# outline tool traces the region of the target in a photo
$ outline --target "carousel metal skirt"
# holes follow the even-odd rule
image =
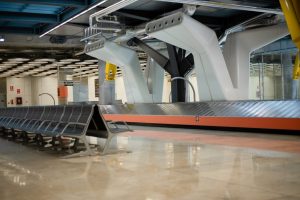
[[[104,116],[108,120],[123,121],[137,123],[175,125],[202,126],[223,127],[263,129],[271,129],[300,131],[300,101],[296,100],[290,100],[288,101],[223,101],[188,103],[172,103],[150,104],[127,104],[105,105],[101,105],[101,110]]]

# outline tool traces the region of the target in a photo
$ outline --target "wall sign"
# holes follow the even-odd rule
[[[64,86],[74,86],[74,82],[71,80],[65,80],[64,82]]]

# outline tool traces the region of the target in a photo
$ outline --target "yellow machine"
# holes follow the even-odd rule
[[[293,79],[295,80],[299,79],[300,75],[300,61],[299,63],[300,55],[300,1],[298,0],[280,0],[280,4],[286,20],[292,39],[299,50],[296,56],[295,64],[294,68]]]
[[[105,71],[105,80],[111,81],[115,80],[116,73],[117,71],[117,66],[108,62],[106,62]]]

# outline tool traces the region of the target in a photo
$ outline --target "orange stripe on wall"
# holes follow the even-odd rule
[[[208,126],[221,127],[226,127],[249,128],[270,129],[287,130],[300,130],[300,118],[260,118],[238,117],[214,117],[200,116],[197,122],[195,116],[172,116],[150,115],[137,115],[115,114],[104,114],[104,118],[107,120],[132,122],[137,123],[161,124],[178,125]]]

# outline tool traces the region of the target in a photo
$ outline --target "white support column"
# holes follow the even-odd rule
[[[147,87],[142,71],[140,67],[139,60],[136,52],[135,51],[117,44],[113,42],[107,41],[104,38],[98,41],[86,46],[86,53],[91,56],[101,60],[109,61],[109,62],[118,66],[122,69],[124,80],[126,95],[128,103],[148,103],[152,102],[152,98]]]
[[[227,66],[222,52],[219,45],[218,40],[214,31],[205,25],[182,13],[177,13],[151,22],[146,25],[146,32],[147,34],[160,40],[184,49],[192,53],[194,57],[195,67],[195,72],[197,79],[198,92],[200,101],[219,100],[235,100],[248,99],[249,81],[249,66],[250,60],[249,56],[252,51],[268,44],[278,39],[287,35],[288,31],[285,25],[277,25],[236,33],[237,38],[233,35],[229,35],[228,40],[225,45],[225,55],[228,66]]]
[[[177,13],[152,22],[151,22],[146,25],[146,31],[149,35],[167,43],[171,44],[186,50],[194,55],[195,71],[197,79],[198,90],[200,101],[217,100],[231,100],[236,99],[235,91],[232,84],[225,62],[225,61],[218,43],[218,40],[214,31],[190,17],[182,13]]]
[[[227,66],[234,88],[238,88],[237,100],[238,99],[246,100],[249,99],[249,92],[250,56],[251,52],[252,52],[273,42],[289,34],[288,30],[285,24],[276,25],[248,30],[231,34],[228,36],[225,44],[223,53]]]

